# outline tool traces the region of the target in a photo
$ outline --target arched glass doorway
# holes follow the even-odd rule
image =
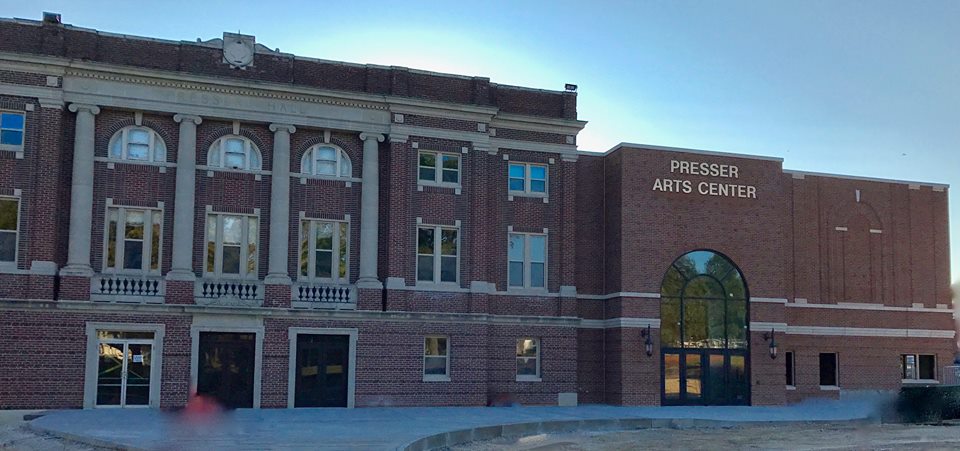
[[[661,354],[662,404],[667,405],[746,405],[750,403],[749,364],[749,331],[748,290],[742,274],[733,262],[722,254],[707,250],[697,250],[683,255],[675,260],[666,272],[661,288]]]

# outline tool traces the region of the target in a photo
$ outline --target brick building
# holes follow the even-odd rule
[[[781,404],[853,390],[894,390],[907,383],[936,383],[953,358],[955,333],[949,289],[947,190],[943,185],[809,173],[782,169],[782,159],[629,144],[602,153],[577,151],[576,93],[507,86],[482,78],[311,59],[273,51],[242,34],[193,43],[124,36],[64,25],[52,16],[46,21],[0,20],[0,408],[90,408],[98,406],[182,407],[194,389],[233,407],[478,405],[509,398],[524,404]]]

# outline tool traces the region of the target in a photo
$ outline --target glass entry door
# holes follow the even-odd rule
[[[749,385],[746,375],[746,356],[744,351],[714,350],[665,349],[663,355],[663,405],[749,405]]]
[[[138,406],[150,406],[151,368],[153,340],[112,338],[101,338],[98,343],[99,349],[96,406],[101,407],[113,406],[117,407]]]
[[[347,397],[349,372],[349,335],[330,335],[298,334],[297,340],[295,395],[295,407],[347,407]]]
[[[226,408],[253,408],[256,334],[252,333],[235,333],[201,332],[199,338],[197,393],[211,396]]]

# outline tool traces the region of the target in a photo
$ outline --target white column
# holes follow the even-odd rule
[[[384,135],[364,132],[359,135],[363,143],[363,153],[361,203],[360,252],[360,269],[357,284],[359,288],[382,288],[382,284],[377,278],[378,236],[379,214],[379,176],[378,159],[379,143],[384,141]]]
[[[196,156],[196,128],[203,120],[198,116],[178,114],[173,117],[176,122],[180,123],[177,162],[174,213],[172,257],[172,265],[171,270],[167,275],[167,279],[174,280],[191,281],[195,280],[193,263],[195,204]]]
[[[271,193],[268,273],[265,279],[266,284],[290,284],[291,280],[288,274],[289,222],[290,192],[290,135],[296,131],[295,126],[284,124],[271,124],[269,128],[274,134],[273,159],[271,181]]]
[[[76,118],[72,175],[68,254],[67,264],[61,271],[62,275],[83,276],[92,276],[93,271],[90,264],[91,233],[92,221],[94,164],[95,122],[95,117],[100,111],[99,106],[73,103],[68,107],[70,112],[76,112]]]

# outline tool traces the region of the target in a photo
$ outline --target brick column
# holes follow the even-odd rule
[[[559,290],[560,294],[558,312],[559,316],[577,316],[576,281],[576,244],[577,240],[576,231],[576,196],[577,180],[576,167],[577,155],[563,155],[559,166],[560,178],[562,183],[560,203],[561,216],[560,227],[560,284]]]
[[[38,134],[38,148],[47,150],[33,155],[33,172],[27,204],[31,211],[22,210],[32,226],[27,232],[27,254],[30,272],[29,281],[24,294],[28,299],[53,299],[58,257],[57,253],[63,237],[57,232],[60,215],[58,202],[50,201],[59,197],[60,177],[60,152],[62,148],[62,134],[58,132],[42,133]],[[38,113],[42,130],[57,131],[62,130],[64,115],[62,102],[47,103],[40,98],[40,108]]]
[[[271,193],[268,273],[265,279],[266,290],[265,295],[265,306],[272,307],[290,307],[290,292],[291,280],[288,273],[289,247],[290,175],[290,135],[297,130],[294,126],[286,124],[271,124],[269,128],[274,132],[274,141],[271,183]]]
[[[383,285],[377,276],[377,267],[379,232],[379,143],[384,141],[384,135],[364,132],[359,135],[363,143],[362,184],[361,191],[360,256],[359,277],[357,281],[358,295],[358,309],[371,310],[380,310]]]
[[[197,116],[178,114],[173,119],[180,124],[177,161],[172,254],[172,267],[166,278],[165,303],[188,304],[193,303],[193,290],[196,277],[193,266],[195,204],[196,158],[196,128],[203,120]]]
[[[383,207],[388,209],[388,216],[386,226],[387,242],[386,257],[386,310],[391,311],[405,310],[407,291],[395,289],[406,285],[407,267],[407,259],[413,258],[409,247],[412,223],[410,212],[412,189],[413,160],[408,160],[410,149],[407,135],[391,134],[388,167],[397,169],[389,170],[389,198]]]
[[[90,263],[93,195],[95,133],[95,117],[100,111],[99,106],[73,103],[69,107],[69,111],[76,113],[76,118],[71,188],[71,198],[67,265],[61,271],[62,280],[61,289],[61,298],[77,300],[89,300],[90,289],[89,279],[94,274]]]

